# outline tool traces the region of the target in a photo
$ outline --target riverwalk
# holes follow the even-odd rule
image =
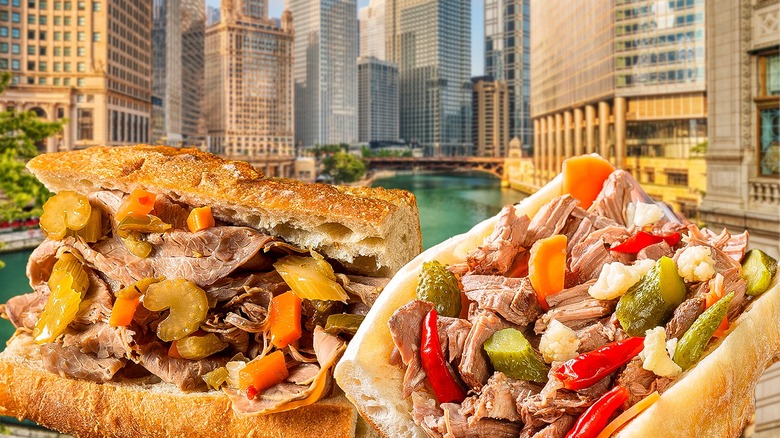
[[[45,238],[43,233],[38,227],[25,230],[0,233],[0,252],[8,252],[34,248],[41,244]]]

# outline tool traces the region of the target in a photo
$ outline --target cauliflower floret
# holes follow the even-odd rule
[[[539,348],[544,360],[548,363],[555,361],[563,362],[576,357],[580,342],[573,330],[553,318],[549,324],[540,341]]]
[[[619,262],[615,262],[604,265],[596,282],[588,290],[589,294],[594,298],[602,300],[608,300],[618,298],[627,292],[629,288],[635,284],[654,266],[655,262],[649,259],[638,260],[634,265],[627,266]]]
[[[647,330],[644,342],[644,348],[639,355],[643,362],[643,368],[659,376],[666,377],[673,377],[679,375],[682,371],[681,367],[674,362],[667,351],[666,332],[664,327],[657,327],[653,329]]]
[[[658,221],[664,217],[663,211],[657,204],[651,203],[643,203],[639,202],[634,206],[633,223],[634,225],[641,228],[646,225],[650,225]]]
[[[687,283],[694,282],[707,281],[715,275],[714,262],[711,253],[710,247],[701,245],[703,246],[690,246],[684,249],[677,261],[678,273]]]

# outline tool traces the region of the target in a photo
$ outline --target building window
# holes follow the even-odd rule
[[[47,17],[43,15],[39,16],[39,24],[42,25],[46,25],[47,23]]]
[[[56,26],[62,25],[62,17],[60,16],[55,16],[53,22]]]
[[[780,177],[780,53],[774,53],[763,56],[759,56],[759,89],[755,101],[759,115],[759,176],[768,177]]]
[[[0,69],[6,70],[7,68],[8,70],[8,59],[6,58],[0,58]]]
[[[40,31],[39,34],[39,40],[43,41],[46,40],[46,32],[44,31]]]
[[[29,45],[28,48],[28,55],[35,55],[36,53],[36,46],[32,45]]]
[[[53,37],[54,41],[61,41],[62,39],[62,32],[56,31],[53,33]]]
[[[82,11],[86,9],[85,1],[78,1],[77,6],[79,11]]]
[[[39,9],[43,10],[47,9],[47,1],[43,0],[41,0],[39,3]]]
[[[21,53],[20,49],[20,45],[15,43],[11,45],[12,50],[12,54],[19,54]]]
[[[59,119],[61,119],[65,117],[65,109],[60,107],[58,109],[57,107],[57,112],[56,112],[58,120]]]
[[[40,77],[38,80],[38,84],[41,85],[46,85],[47,81],[46,82],[46,77]]]
[[[55,77],[54,79],[53,77],[53,85],[58,86],[61,84],[61,79],[59,77]]]
[[[8,21],[8,12],[6,11],[0,11],[0,21]]]
[[[80,87],[84,87],[85,85],[85,79],[83,78],[78,78],[77,81],[77,86]]]
[[[28,7],[31,8],[35,8],[35,0],[28,0]]]
[[[81,31],[80,30],[77,34],[77,39],[82,42],[85,41],[86,35],[85,37],[85,32]]]
[[[92,42],[99,42],[101,41],[101,37],[99,32],[93,32]]]
[[[688,186],[688,175],[687,170],[667,170],[667,185],[680,186]]]
[[[56,46],[55,48],[54,46],[53,52],[54,56],[61,56],[62,54],[62,49],[60,46]]]
[[[30,71],[34,71],[35,69],[35,62],[33,61],[28,61],[27,66],[27,70]]]
[[[36,22],[36,16],[32,14],[31,14],[29,15],[28,16],[28,24],[35,24]]]
[[[14,23],[20,23],[21,21],[21,17],[20,13],[16,12],[12,12],[12,16],[11,14],[13,24]]]
[[[64,10],[72,10],[72,2],[70,1],[65,1],[64,4]]]
[[[85,48],[83,47],[77,47],[77,56],[82,57],[86,56],[85,55]]]
[[[77,19],[77,25],[80,26],[84,26],[86,23],[85,17],[83,16],[78,16]]]
[[[65,16],[64,19],[64,25],[66,26],[70,26],[72,22],[72,21],[71,17],[67,16]]]
[[[84,72],[86,71],[86,67],[84,62],[78,62],[77,65],[77,71],[80,72]]]
[[[12,38],[17,39],[19,39],[21,36],[21,30],[18,28],[12,28]]]
[[[65,57],[71,56],[71,48],[69,47],[65,47],[63,52]]]
[[[53,71],[56,72],[60,72],[62,68],[62,63],[60,62],[54,62],[53,67]]]
[[[63,78],[63,85],[66,86],[70,86],[71,84],[71,78]]]
[[[8,37],[9,33],[8,28],[7,26],[0,26],[0,37]]]
[[[11,61],[12,69],[12,70],[19,71],[20,69],[20,61],[15,59]],[[18,79],[17,81],[14,83],[18,83]]]
[[[38,63],[39,71],[43,72],[47,71],[47,62],[43,61],[41,61]]]
[[[92,8],[94,12],[98,12],[101,10],[101,6],[100,2],[96,2],[98,1],[94,2],[93,3],[93,8]]]
[[[70,72],[71,70],[71,63],[69,62],[65,62],[64,65],[64,71],[66,72]]]
[[[45,56],[47,53],[47,47],[45,46],[40,46],[39,49],[39,55]]]
[[[78,125],[77,123],[77,140],[93,140],[93,109],[81,109],[81,108],[77,110]]]
[[[60,1],[54,1],[54,10],[61,10],[62,8],[62,2]]]

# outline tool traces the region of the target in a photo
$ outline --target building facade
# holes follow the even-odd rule
[[[0,0],[0,69],[13,73],[12,84],[0,98],[0,105],[5,109],[30,110],[47,120],[68,119],[62,133],[46,140],[40,147],[41,153],[82,148],[97,145],[119,145],[148,142],[150,132],[152,73],[151,45],[152,19],[152,1],[100,0]]]
[[[399,68],[400,135],[403,140],[423,147],[425,155],[442,156],[468,156],[473,154],[473,146],[471,138],[471,107],[470,0],[386,0],[386,51],[389,61],[396,63]]]
[[[669,203],[689,216],[694,217],[706,187],[704,153],[707,143],[707,117],[705,63],[705,5],[703,0],[691,0],[672,2],[609,0],[587,2],[532,0],[532,101],[531,112],[534,124],[535,169],[539,185],[558,174],[563,158],[587,152],[597,152],[611,160],[617,167],[630,170],[654,197]]]
[[[356,0],[288,0],[288,5],[296,24],[294,52],[295,104],[295,137],[297,145],[307,147],[319,145],[344,143],[355,144],[358,139],[358,98],[357,75],[358,37]]]
[[[485,74],[496,80],[505,81],[511,92],[509,138],[518,137],[526,149],[533,145],[533,126],[530,116],[530,38],[530,0],[485,0]],[[502,147],[507,148],[508,143]]]
[[[162,117],[153,117],[152,136],[153,143],[175,146],[186,146],[203,147],[205,143],[205,123],[201,113],[204,97],[204,65],[205,19],[204,2],[197,0],[154,0],[153,13],[154,24],[152,33],[153,67],[153,102],[162,108]]]
[[[385,0],[372,0],[369,5],[360,9],[359,20],[359,53],[360,57],[373,57],[379,60],[387,60],[385,42],[386,24],[385,15],[386,7]]]
[[[243,0],[241,9],[237,7],[238,2],[222,1],[221,22],[206,29],[206,98],[206,121],[209,151],[232,158],[248,161],[270,176],[291,177],[295,158],[293,104],[293,47],[294,33],[291,13],[285,10],[280,27],[267,17],[263,3]]]
[[[394,64],[379,60],[373,57],[360,57],[358,61],[359,127],[359,139],[360,143],[381,142],[397,142],[399,138],[398,83],[398,69]]]
[[[475,148],[475,155],[479,157],[486,157],[503,158],[508,157],[510,138],[511,91],[506,81],[493,80],[489,77],[479,77],[473,79],[473,125],[472,136]]]

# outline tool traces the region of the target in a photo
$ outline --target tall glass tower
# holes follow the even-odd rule
[[[530,117],[530,0],[485,0],[485,74],[496,80],[506,81],[510,94],[510,111],[509,138],[519,137],[525,149],[533,144],[533,128]]]
[[[289,9],[295,22],[294,63],[295,93],[295,134],[296,144],[304,146],[344,143],[352,144],[358,141],[358,90],[357,83],[358,31],[356,0],[288,0]]]
[[[466,156],[474,154],[471,140],[470,23],[470,0],[388,0],[386,14],[387,37],[386,42],[388,59],[399,66],[399,86],[400,132],[401,138],[423,147],[426,155]]]

